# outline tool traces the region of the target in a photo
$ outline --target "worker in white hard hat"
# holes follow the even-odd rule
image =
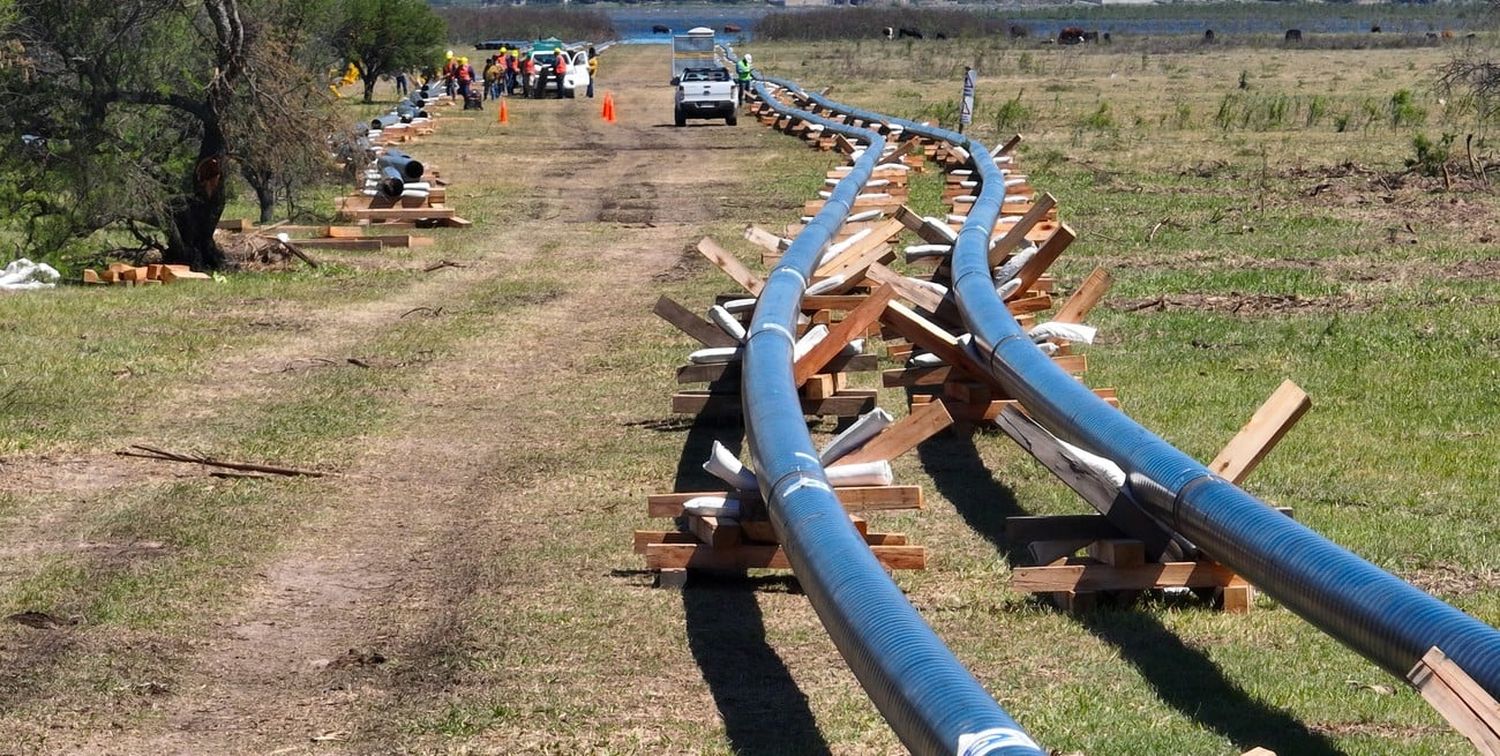
[[[753,78],[752,65],[752,56],[747,53],[739,59],[736,65],[738,82],[738,103],[742,105]]]

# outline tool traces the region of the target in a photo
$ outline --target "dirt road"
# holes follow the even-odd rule
[[[261,412],[303,375],[277,366],[338,361],[421,306],[464,315],[467,330],[430,361],[400,398],[398,418],[383,432],[332,440],[352,463],[335,481],[291,485],[292,525],[277,533],[264,561],[245,565],[225,588],[223,606],[179,626],[181,636],[152,646],[151,681],[142,691],[70,692],[63,710],[9,726],[24,744],[110,753],[286,753],[336,748],[362,752],[467,748],[511,752],[585,745],[654,748],[675,736],[645,723],[688,721],[690,743],[720,725],[681,634],[682,598],[645,589],[646,578],[630,571],[629,528],[641,492],[670,485],[682,436],[665,415],[672,347],[647,313],[663,286],[704,286],[702,265],[683,251],[707,232],[730,236],[748,211],[763,216],[756,171],[798,149],[751,125],[673,128],[665,48],[612,49],[603,59],[600,90],[614,93],[620,123],[603,123],[598,100],[514,101],[507,127],[492,122],[495,112],[443,114],[440,132],[409,149],[450,179],[449,200],[477,225],[461,235],[466,265],[421,276],[377,299],[312,312],[298,333],[251,350],[219,353],[206,373],[172,388],[198,412],[157,414],[135,426],[139,439],[166,435],[208,443],[234,426],[220,410],[240,404]],[[47,673],[89,675],[76,668],[109,662],[108,646],[140,640],[139,633],[83,625],[45,655],[25,636],[11,661],[30,659]],[[14,682],[14,699],[48,689]]]

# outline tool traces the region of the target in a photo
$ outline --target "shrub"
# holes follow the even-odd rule
[[[1439,176],[1444,174],[1445,169],[1451,158],[1452,148],[1456,135],[1452,133],[1444,133],[1436,142],[1422,133],[1417,133],[1412,140],[1413,156],[1406,159],[1406,166],[1426,176]]]
[[[1426,121],[1426,111],[1415,104],[1413,95],[1410,90],[1402,89],[1393,94],[1390,100],[1389,107],[1390,117],[1393,130],[1405,126],[1418,126]]]

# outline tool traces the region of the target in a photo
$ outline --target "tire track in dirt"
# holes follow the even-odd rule
[[[578,223],[519,223],[510,234],[537,247],[550,240],[560,242],[548,262],[569,273],[572,288],[563,296],[518,313],[497,315],[487,336],[461,343],[406,400],[411,412],[397,435],[368,442],[348,480],[325,490],[324,514],[303,529],[275,563],[259,571],[247,601],[207,631],[204,651],[186,662],[176,697],[155,704],[161,718],[133,732],[78,735],[81,750],[118,753],[293,752],[316,747],[309,739],[324,735],[362,750],[387,750],[395,737],[385,713],[429,702],[428,697],[451,682],[467,639],[486,629],[467,627],[463,604],[496,579],[484,565],[495,550],[527,537],[523,527],[497,531],[484,527],[525,503],[525,493],[545,468],[548,446],[562,443],[537,409],[540,393],[583,381],[574,366],[609,351],[617,322],[642,318],[654,295],[652,275],[674,263],[685,237],[682,225],[714,216],[703,195],[718,178],[704,175],[685,153],[748,137],[711,132],[677,134],[650,127],[584,125],[585,138],[600,145],[599,159],[575,175],[557,173],[558,164],[535,160],[523,166],[547,186],[574,185],[602,200],[576,208],[613,227],[607,249],[593,250],[567,244]],[[664,99],[653,72],[664,63],[642,53],[620,68],[627,92],[643,101]],[[621,228],[600,209],[626,204],[651,218],[644,226]],[[659,150],[612,151],[610,144],[655,144]],[[520,141],[545,144],[546,127]],[[360,323],[365,315],[351,315],[345,323]]]

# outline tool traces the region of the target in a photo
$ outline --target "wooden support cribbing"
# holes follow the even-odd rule
[[[1001,265],[1020,245],[1032,227],[1044,219],[1055,206],[1055,198],[1049,193],[1044,193],[1036,200],[1022,217],[991,247],[988,260],[991,268]]]
[[[921,407],[913,407],[908,415],[885,429],[855,450],[835,461],[834,464],[853,464],[876,461],[887,461],[895,459],[952,424],[953,418],[942,401],[935,401]]]
[[[936,291],[917,283],[898,273],[881,263],[875,263],[868,266],[864,277],[884,287],[890,287],[903,298],[920,308],[929,312],[937,312],[943,304],[944,297]]]
[[[687,519],[688,531],[694,535],[700,542],[713,548],[726,548],[738,545],[741,541],[741,530],[738,522],[714,517],[710,517],[688,514]]]
[[[854,153],[856,146],[842,134],[836,134],[834,137],[835,147],[838,151],[846,155]]]
[[[947,364],[958,369],[970,377],[986,382],[994,382],[983,368],[953,336],[899,302],[891,302],[881,316],[881,321],[894,328],[914,344],[936,355]]]
[[[742,545],[728,549],[715,549],[699,544],[648,544],[646,552],[647,569],[667,569],[680,568],[725,571],[739,571],[759,568],[790,569],[790,564],[780,546],[762,545]],[[926,548],[921,546],[879,546],[869,546],[877,561],[889,569],[924,569],[926,564]]]
[[[1436,647],[1432,647],[1406,676],[1427,702],[1457,731],[1465,737],[1485,756],[1500,756],[1500,705],[1461,668]]]
[[[879,318],[880,314],[895,295],[895,289],[889,285],[884,285],[872,292],[866,301],[847,313],[844,319],[830,328],[827,336],[794,363],[794,382],[800,388],[814,375],[823,371],[830,361],[842,351],[850,342],[864,334]]]
[[[1021,134],[1015,134],[996,150],[992,152],[992,157],[1011,154],[1010,153],[1022,142],[1023,138]]]
[[[745,239],[773,253],[784,252],[789,245],[788,240],[752,224],[746,226],[743,235]]]
[[[1034,593],[1150,590],[1171,587],[1209,588],[1246,585],[1244,580],[1228,568],[1213,562],[1191,561],[1141,564],[1133,567],[1119,567],[1111,565],[1070,563],[1032,567],[1017,567],[1012,570],[1011,586],[1018,591]]]
[[[741,396],[737,393],[722,393],[710,391],[681,391],[673,394],[671,401],[671,411],[678,414],[701,415],[726,419],[740,417],[742,413]],[[803,399],[801,403],[803,414],[809,416],[854,417],[870,411],[875,408],[878,390],[852,389],[822,400]]]
[[[1017,276],[1022,283],[1012,298],[1020,296],[1046,271],[1075,239],[1077,235],[1065,224],[1061,224],[1041,246],[1033,257],[1023,265]]]
[[[952,373],[951,367],[945,365],[899,368],[882,371],[882,386],[887,388],[896,387],[913,387],[941,385],[949,380]],[[1060,354],[1052,356],[1053,362],[1060,368],[1074,375],[1082,374],[1088,370],[1087,356],[1080,354]]]
[[[763,280],[751,271],[733,255],[709,238],[705,237],[697,244],[698,251],[731,278],[752,294],[758,296],[764,284]]]
[[[894,249],[879,249],[902,231],[903,225],[898,221],[891,219],[880,224],[861,240],[849,246],[830,260],[818,266],[813,275],[813,281],[841,274],[847,275],[852,271],[861,270],[876,261],[884,261],[895,257]]]
[[[917,213],[906,205],[902,205],[894,214],[895,219],[902,222],[905,227],[913,232],[926,243],[933,244],[953,244],[952,239],[927,224],[926,218]]]
[[[1303,390],[1290,380],[1285,380],[1257,410],[1249,420],[1208,466],[1210,470],[1238,485],[1245,479],[1295,424],[1311,408],[1311,400]]]
[[[919,138],[913,137],[901,143],[895,150],[888,154],[881,157],[876,166],[900,162],[907,155],[920,148],[921,144]]]
[[[719,327],[709,322],[666,296],[660,296],[653,309],[653,313],[707,347],[730,347],[738,345],[737,341]]]
[[[1019,445],[1106,518],[1127,536],[1143,542],[1149,559],[1158,559],[1172,541],[1172,534],[1148,515],[1112,481],[1031,419],[1016,409],[1006,409],[996,419],[997,425]]]
[[[675,380],[681,384],[726,381],[738,381],[741,374],[741,363],[736,362],[709,364],[686,364],[678,367]],[[845,355],[841,354],[836,356],[824,366],[825,372],[863,372],[876,370],[879,365],[879,357],[873,354]]]
[[[1073,293],[1054,317],[1054,321],[1069,323],[1082,323],[1092,309],[1108,290],[1112,283],[1112,277],[1104,268],[1095,268],[1084,280],[1082,284]]]
[[[892,485],[888,486],[855,486],[834,488],[834,492],[846,510],[851,512],[874,511],[919,510],[925,508],[921,487],[914,485]],[[677,517],[684,513],[683,504],[694,498],[709,496],[722,496],[736,498],[745,502],[760,502],[760,494],[758,490],[728,493],[722,491],[712,492],[685,492],[647,495],[647,515],[651,517]]]

